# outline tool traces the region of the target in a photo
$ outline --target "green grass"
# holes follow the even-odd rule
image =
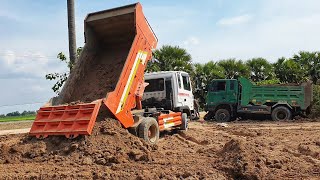
[[[18,121],[22,121],[33,120],[35,119],[35,115],[29,115],[25,116],[21,116],[11,117],[6,117],[0,118],[0,122],[5,122]]]

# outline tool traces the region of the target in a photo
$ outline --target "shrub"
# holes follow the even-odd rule
[[[320,117],[320,85],[314,85],[313,90],[313,105],[311,111],[311,117],[313,118]]]

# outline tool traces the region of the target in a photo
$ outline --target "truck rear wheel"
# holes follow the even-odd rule
[[[138,134],[140,138],[144,139],[147,143],[152,144],[156,144],[159,139],[159,128],[158,123],[154,118],[148,117],[149,118],[144,118],[144,119],[139,126],[139,130]]]
[[[218,122],[229,122],[231,120],[231,116],[229,110],[225,109],[218,109],[215,114],[215,120]]]
[[[275,121],[288,120],[292,119],[292,114],[290,110],[286,107],[282,106],[279,106],[274,109],[273,110],[271,115],[272,119],[273,120]]]

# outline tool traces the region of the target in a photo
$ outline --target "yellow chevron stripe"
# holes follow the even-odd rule
[[[124,105],[127,99],[128,98],[132,83],[133,83],[134,78],[136,74],[140,63],[144,64],[146,60],[147,56],[147,52],[141,51],[141,49],[138,53],[136,58],[132,69],[131,70],[128,81],[127,82],[124,91],[120,100],[120,102],[117,109],[116,114],[120,112],[124,109]]]

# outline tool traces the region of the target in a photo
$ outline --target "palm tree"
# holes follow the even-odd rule
[[[222,60],[218,62],[218,65],[224,69],[225,75],[227,79],[236,79],[239,77],[249,77],[250,73],[249,69],[245,63],[242,62],[244,61],[233,59],[229,59],[225,60]]]
[[[70,63],[73,64],[76,62],[77,56],[76,38],[75,25],[75,15],[74,0],[67,0],[67,4],[68,18],[68,25],[69,43],[69,47]],[[73,66],[70,66],[70,71],[72,67]]]
[[[314,84],[316,84],[320,78],[320,52],[308,52],[302,51],[297,54],[293,56],[293,60],[298,63],[307,75],[312,80]]]
[[[197,63],[193,65],[193,71],[191,74],[193,85],[193,92],[195,97],[198,101],[200,105],[200,107],[204,107],[206,95],[206,91],[209,85],[213,79],[220,79],[225,78],[224,74],[224,70],[222,67],[218,66],[216,62],[210,61],[207,63],[203,64]]]
[[[305,81],[307,78],[307,74],[303,68],[301,68],[301,65],[292,59],[287,59],[283,57],[284,58],[279,58],[277,62],[273,64],[275,73],[277,78],[283,83],[299,83]]]
[[[190,73],[192,72],[192,66],[191,55],[184,49],[177,46],[173,46],[165,45],[153,53],[154,61],[150,62],[147,68],[148,73],[149,72],[156,71],[184,71]]]
[[[266,59],[262,58],[254,58],[250,60],[246,62],[246,63],[250,70],[251,76],[251,80],[253,80],[255,82],[259,82],[265,80],[269,80],[273,78],[273,68],[272,64],[269,63]]]

